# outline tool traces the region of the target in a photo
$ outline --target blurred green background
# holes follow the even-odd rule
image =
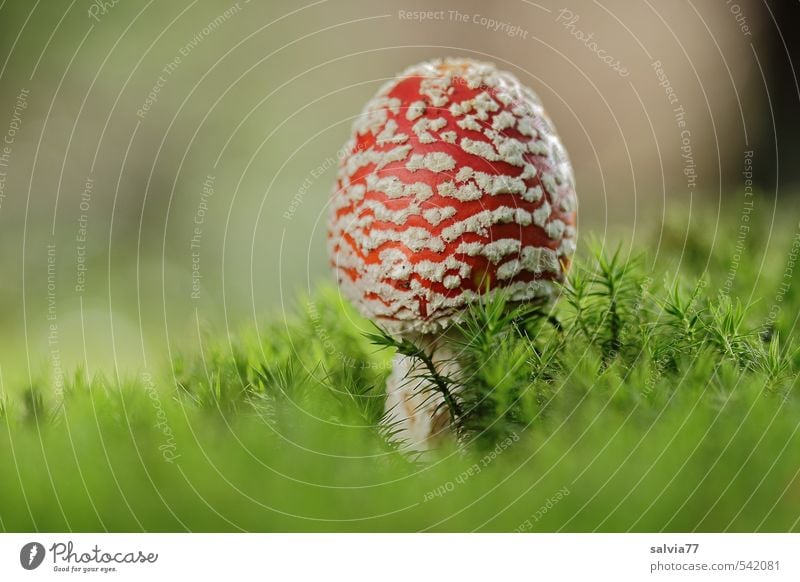
[[[161,367],[175,350],[197,351],[202,327],[230,333],[284,307],[300,292],[329,277],[324,247],[326,204],[335,173],[332,164],[362,106],[385,80],[414,62],[448,54],[491,60],[513,72],[540,94],[573,157],[581,205],[580,230],[604,239],[618,232],[629,247],[653,247],[664,212],[706,198],[713,206],[743,203],[745,151],[756,150],[751,164],[766,195],[759,212],[769,214],[780,208],[775,188],[775,140],[771,120],[780,120],[781,106],[768,91],[786,77],[775,64],[788,60],[774,49],[778,41],[770,8],[755,1],[701,3],[575,2],[567,19],[562,3],[520,0],[443,2],[399,1],[235,2],[204,0],[168,2],[121,0],[116,2],[3,0],[0,11],[0,133],[14,132],[1,202],[0,363],[6,385],[50,373],[58,385],[59,369],[114,370],[121,374]],[[687,182],[684,141],[656,61],[685,111],[696,187]],[[599,59],[598,49],[622,62],[630,74],[621,76]],[[421,10],[441,12],[424,20],[408,14]],[[716,244],[731,245],[723,231]]]

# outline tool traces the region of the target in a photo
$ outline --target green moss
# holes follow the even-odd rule
[[[385,382],[394,348],[423,359],[430,354],[381,334],[343,302],[335,289],[324,287],[266,325],[231,338],[206,337],[204,354],[181,354],[162,379],[116,381],[76,374],[58,397],[45,384],[29,388],[18,398],[0,398],[0,522],[5,530],[192,530],[205,531],[516,530],[616,531],[691,530],[800,530],[800,392],[797,381],[800,358],[794,336],[800,296],[786,275],[797,224],[752,225],[747,244],[762,251],[741,254],[731,279],[732,253],[713,245],[704,226],[676,222],[662,234],[656,262],[648,252],[632,257],[594,245],[583,251],[555,308],[506,305],[502,297],[473,308],[454,334],[461,372],[458,377],[432,377],[453,399],[459,446],[451,442],[421,461],[398,452],[392,428],[382,424]]]

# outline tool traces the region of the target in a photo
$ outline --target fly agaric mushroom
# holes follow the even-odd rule
[[[328,241],[331,262],[344,295],[368,318],[397,338],[407,338],[434,352],[433,361],[445,376],[458,368],[443,335],[473,301],[502,289],[510,303],[551,299],[569,266],[575,247],[576,199],[572,169],[564,149],[536,94],[509,73],[500,71],[493,65],[464,58],[429,61],[412,67],[382,87],[356,121],[341,164],[331,204]],[[442,398],[432,398],[425,381],[414,374],[420,364],[398,353],[387,386],[388,417],[397,423],[405,440],[414,448],[427,448],[430,439],[448,424],[439,410]]]

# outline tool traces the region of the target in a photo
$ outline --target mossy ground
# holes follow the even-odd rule
[[[45,384],[9,392],[0,403],[0,530],[83,531],[473,531],[800,531],[800,355],[794,338],[800,306],[800,284],[791,282],[800,242],[794,219],[751,218],[739,249],[740,216],[716,219],[713,213],[692,224],[684,216],[670,221],[642,254],[583,244],[569,284],[553,310],[510,309],[499,300],[474,308],[461,325],[460,378],[443,378],[445,389],[457,392],[459,446],[452,441],[420,461],[398,451],[389,428],[381,426],[384,384],[394,344],[354,313],[331,287],[324,287],[262,329],[246,331],[234,338],[206,337],[209,347],[203,354],[184,354],[160,378],[87,378],[79,371],[58,396]]]

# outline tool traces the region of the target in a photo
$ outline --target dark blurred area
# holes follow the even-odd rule
[[[783,0],[764,2],[771,31],[766,61],[762,63],[764,69],[766,98],[761,110],[765,122],[759,131],[759,150],[763,152],[765,163],[756,170],[756,181],[764,190],[773,191],[794,197],[800,178],[800,134],[800,85],[798,78],[797,66],[800,61],[800,41],[796,31],[800,29],[800,2]]]
[[[334,179],[337,154],[362,107],[383,82],[415,62],[451,54],[491,61],[510,71],[538,92],[561,134],[575,167],[580,203],[580,232],[601,238],[623,226],[639,236],[672,209],[704,200],[715,206],[742,206],[752,175],[767,200],[794,198],[799,177],[796,61],[800,2],[743,0],[710,2],[576,2],[570,5],[543,0],[394,1],[320,0],[315,2],[198,0],[167,2],[76,0],[69,3],[8,0],[0,5],[0,139],[10,140],[0,152],[0,239],[2,246],[0,367],[5,371],[82,366],[90,371],[107,366],[121,374],[162,363],[177,350],[201,350],[204,327],[226,332],[257,322],[262,314],[289,308],[298,295],[329,279],[324,243],[327,199]]]

